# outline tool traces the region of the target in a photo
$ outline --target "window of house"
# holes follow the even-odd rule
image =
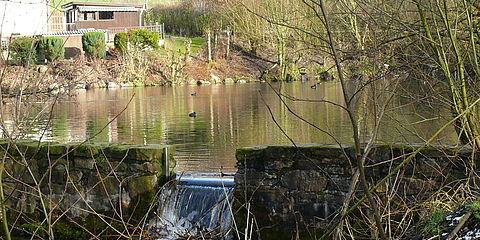
[[[96,20],[96,15],[95,13],[97,12],[83,12],[83,20]]]
[[[112,19],[114,18],[113,15],[114,17],[113,11],[101,11],[103,12],[99,12],[99,19],[102,20]]]
[[[66,23],[72,23],[73,22],[73,18],[71,17],[73,17],[71,12],[67,12],[66,15]]]

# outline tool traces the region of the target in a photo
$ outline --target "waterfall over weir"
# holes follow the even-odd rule
[[[233,198],[233,189],[234,183],[232,177],[216,177],[212,175],[204,175],[196,176],[184,176],[164,188],[160,195],[157,216],[154,222],[157,234],[166,237],[160,239],[170,239],[187,238],[190,236],[206,237],[217,239],[229,239],[231,235],[231,226],[233,219],[232,217],[231,206]]]

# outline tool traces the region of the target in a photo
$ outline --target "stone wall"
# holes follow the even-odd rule
[[[304,145],[297,148],[290,146],[260,146],[238,149],[236,153],[238,171],[235,176],[236,189],[235,196],[239,201],[235,207],[238,211],[236,217],[239,226],[244,226],[246,218],[244,204],[248,202],[251,206],[251,212],[256,220],[256,229],[260,229],[261,239],[290,239],[297,234],[304,239],[310,239],[323,232],[341,207],[344,199],[350,188],[352,175],[351,170],[357,163],[348,161],[353,155],[353,148],[327,145]],[[416,156],[409,164],[403,167],[399,174],[395,185],[398,198],[420,200],[440,187],[456,179],[465,178],[465,171],[469,154],[468,150],[429,147]],[[367,164],[373,166],[367,168],[367,177],[370,182],[377,182],[417,147],[409,146],[376,146],[370,155]],[[387,188],[383,186],[376,191],[380,196]],[[357,196],[362,196],[360,191]]]
[[[158,190],[168,179],[174,166],[171,150],[168,146],[156,145],[143,146],[124,144],[107,144],[103,145],[93,144],[70,144],[27,142],[18,142],[14,145],[2,142],[0,151],[1,157],[5,160],[3,178],[3,185],[7,206],[7,212],[10,217],[25,216],[29,223],[44,220],[44,210],[55,212],[54,216],[65,215],[72,219],[85,217],[92,214],[109,214],[109,219],[127,217],[131,219],[143,217]]]

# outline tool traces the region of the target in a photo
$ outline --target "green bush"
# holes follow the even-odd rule
[[[158,43],[160,39],[160,34],[157,32],[155,32],[143,29],[138,29],[136,30],[130,30],[129,35],[130,33],[130,40],[132,44],[138,47],[150,47],[154,49],[158,49],[159,47]]]
[[[86,52],[87,56],[94,58],[101,58],[105,56],[105,33],[101,32],[88,32],[82,35],[82,42],[83,50]]]
[[[480,219],[480,198],[477,198],[475,201],[468,205],[466,206],[469,208],[470,208],[474,216],[478,219]]]
[[[426,224],[424,228],[424,232],[427,234],[441,235],[445,230],[445,226],[441,226],[442,221],[444,220],[447,215],[447,212],[442,209],[434,209],[431,213],[427,220]]]
[[[165,25],[165,31],[172,34],[182,36],[203,36],[206,29],[215,25],[221,25],[222,18],[218,17],[218,14],[212,6],[207,6],[205,9],[201,10],[194,6],[192,1],[179,1],[182,3],[171,6],[159,5],[148,10],[143,15],[143,21],[148,25],[164,23]]]
[[[114,43],[115,51],[119,53],[125,53],[126,49],[127,51],[128,39],[128,34],[126,33],[116,33],[114,39]]]
[[[27,63],[34,64],[37,60],[37,48],[38,42],[35,38],[21,37],[23,38],[18,38],[13,41],[10,46],[11,56],[12,54],[12,59],[15,64],[27,65]]]
[[[57,59],[63,59],[64,57],[65,52],[64,45],[64,41],[62,38],[56,37],[43,37],[40,42],[39,50],[43,53],[46,59],[51,62]]]

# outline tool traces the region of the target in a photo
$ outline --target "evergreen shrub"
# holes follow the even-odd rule
[[[47,60],[51,62],[57,59],[63,59],[64,57],[65,52],[64,45],[64,41],[62,38],[58,37],[43,37],[40,42],[39,48],[40,52],[42,52]]]
[[[29,63],[31,64],[35,64],[37,60],[37,50],[38,40],[33,38],[26,37],[22,37],[16,39],[11,43],[10,48],[12,59],[15,64],[19,64],[25,66]]]
[[[128,43],[128,34],[126,33],[116,33],[114,39],[114,43],[115,51],[121,54],[125,53],[127,49]]]
[[[87,56],[94,58],[103,58],[105,55],[105,33],[103,32],[88,32],[82,35],[82,42],[83,50],[86,52]]]
[[[135,30],[130,30],[129,34],[130,36],[130,40],[132,44],[138,47],[144,48],[145,47],[150,47],[154,49],[158,49],[159,47],[160,34],[157,32],[155,32],[143,29],[137,29]]]

